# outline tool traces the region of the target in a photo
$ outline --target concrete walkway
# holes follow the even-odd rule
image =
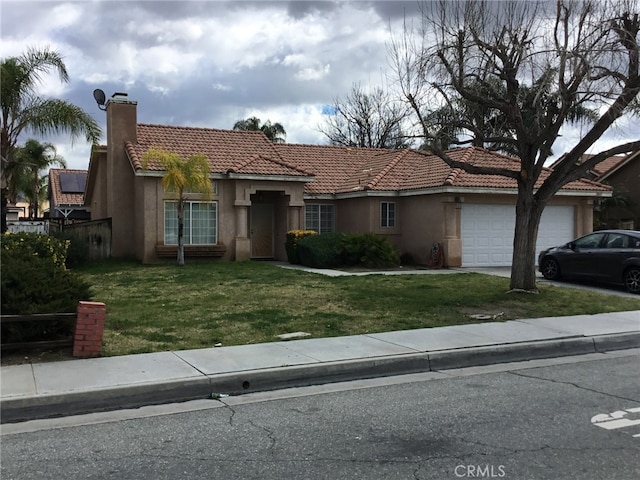
[[[234,394],[342,381],[554,357],[636,348],[640,347],[640,311],[552,318],[527,319],[330,338],[283,341],[263,344],[156,353],[1,367],[0,405],[3,423],[70,414],[214,397],[220,394]]]

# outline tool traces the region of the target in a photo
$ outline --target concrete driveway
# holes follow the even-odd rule
[[[627,292],[623,286],[619,285],[611,285],[587,282],[585,281],[553,281],[545,279],[540,272],[536,271],[536,282],[540,284],[544,284],[562,287],[567,287],[584,290],[593,291],[599,293],[624,297],[640,299],[640,295],[635,295]],[[450,269],[464,272],[473,272],[510,278],[511,274],[511,267],[470,267],[468,268],[454,268]]]

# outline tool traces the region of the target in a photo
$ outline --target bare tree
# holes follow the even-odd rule
[[[518,188],[511,282],[511,290],[535,291],[535,246],[541,214],[548,202],[564,185],[579,178],[606,157],[639,149],[640,141],[629,142],[598,153],[582,163],[580,157],[625,113],[639,111],[633,107],[640,90],[638,33],[640,29],[638,6],[634,0],[614,1],[559,0],[555,2],[500,2],[468,1],[429,3],[423,5],[421,25],[417,32],[406,24],[400,37],[393,40],[390,50],[393,67],[406,101],[411,107],[424,136],[426,148],[451,166],[477,174],[498,175],[515,179]],[[483,113],[474,120],[472,116],[455,117],[452,126],[465,132],[470,142],[476,145],[493,146],[516,155],[521,161],[519,170],[500,169],[454,161],[444,150],[425,112],[445,107],[453,108],[460,99],[473,111]],[[563,125],[581,119],[589,124],[582,138],[562,159],[542,182],[541,174]],[[494,123],[490,129],[478,122],[477,118],[490,118]]]
[[[393,99],[391,95],[380,87],[375,87],[368,94],[360,84],[354,83],[351,92],[344,98],[336,98],[325,118],[324,125],[320,125],[319,129],[329,140],[332,145],[338,145],[356,147],[387,148],[405,148],[411,145],[411,139],[406,136],[404,124],[410,112],[404,104]]]

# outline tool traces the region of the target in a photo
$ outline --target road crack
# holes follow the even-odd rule
[[[272,455],[274,455],[274,451],[277,442],[273,431],[266,427],[255,423],[251,420],[249,420],[248,423],[258,429],[263,430],[266,434],[270,442],[269,450]]]
[[[223,401],[219,399],[216,400],[223,404],[225,408],[231,412],[231,414],[228,421],[230,426],[234,427],[234,423],[233,423],[236,412],[234,408],[230,405]]]
[[[506,372],[506,373],[517,376],[526,378],[539,380],[559,384],[569,385],[582,390],[603,395],[608,397],[626,401],[639,402],[640,400],[617,395],[606,392],[601,391],[580,385],[576,383],[570,381],[550,379],[533,375],[528,375],[520,372],[510,371]]]

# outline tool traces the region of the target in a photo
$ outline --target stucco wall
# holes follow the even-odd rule
[[[615,208],[611,211],[612,216],[617,220],[622,220],[629,219],[629,215],[634,222],[634,229],[640,229],[640,156],[637,156],[627,164],[610,175],[604,182],[614,187],[615,194],[620,194],[628,197],[635,203],[629,209]]]
[[[417,264],[426,264],[429,258],[430,248],[434,242],[444,243],[444,231],[445,211],[443,201],[453,201],[453,199],[437,195],[429,196],[423,195],[421,196],[402,197],[398,215],[401,220],[401,240],[399,246],[401,254],[408,254]]]
[[[92,197],[85,199],[87,206],[90,210],[91,220],[101,220],[109,217],[107,209],[107,185],[106,187],[107,175],[107,159],[106,152],[93,155],[91,159],[91,167],[94,180],[92,187]]]
[[[287,259],[284,245],[286,232],[292,223],[299,222],[303,192],[303,184],[295,182],[277,182],[216,179],[216,192],[207,199],[217,202],[218,218],[218,243],[225,245],[227,250],[222,260],[236,260],[236,246],[239,234],[245,235],[240,243],[250,245],[249,221],[252,198],[273,204],[274,208],[274,228],[273,235],[274,257],[281,260]],[[137,192],[144,192],[136,195],[136,244],[138,248],[135,255],[145,263],[154,263],[160,261],[157,257],[155,251],[156,244],[164,244],[164,201],[174,198],[165,194],[159,177],[138,177],[136,184]],[[187,194],[186,199],[201,200],[206,198],[199,194]],[[300,204],[290,213],[292,203]]]
[[[125,151],[125,141],[136,142],[136,132],[137,118],[135,102],[109,100],[107,104],[107,179],[106,186],[108,194],[107,203],[107,216],[112,218],[112,256],[117,257],[136,255],[134,223],[135,215],[134,173]]]
[[[436,242],[443,244],[445,255],[445,266],[460,266],[462,253],[461,232],[461,208],[463,203],[515,205],[515,195],[485,194],[454,195],[450,194],[435,194],[397,197],[371,197],[339,200],[336,204],[336,231],[351,232],[373,232],[387,237],[398,249],[401,254],[408,254],[415,263],[426,264],[430,261],[431,246]],[[589,198],[580,198],[558,195],[549,204],[574,206],[574,229],[576,237],[592,231],[593,200]],[[389,229],[380,226],[380,205],[382,201],[396,202],[396,227]]]

